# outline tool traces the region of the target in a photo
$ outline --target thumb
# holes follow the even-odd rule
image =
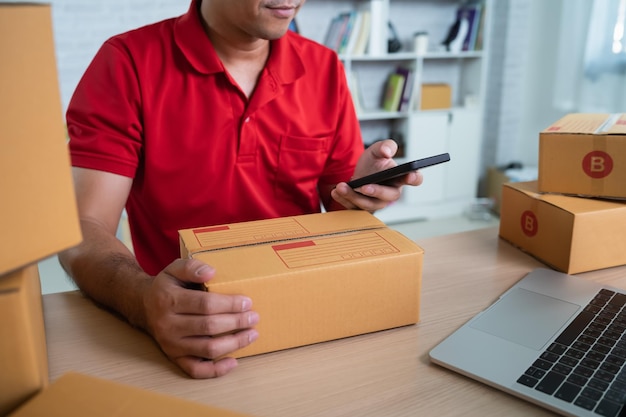
[[[189,283],[202,284],[210,280],[215,274],[215,269],[211,266],[203,262],[196,259],[183,259],[179,258],[174,261],[165,268],[164,272],[180,281]]]
[[[390,139],[386,139],[378,142],[371,146],[370,146],[372,154],[375,158],[379,158],[386,159],[392,158],[396,153],[398,149],[398,145],[394,140]]]

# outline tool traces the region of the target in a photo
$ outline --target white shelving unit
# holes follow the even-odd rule
[[[456,16],[457,7],[463,2],[459,0],[365,0],[355,1],[309,0],[297,20],[302,34],[322,43],[331,18],[339,13],[365,7],[376,8],[378,17],[385,16],[394,24],[403,48],[397,53],[380,53],[381,39],[377,39],[378,53],[359,56],[341,55],[356,103],[364,142],[368,144],[380,139],[391,137],[404,143],[404,153],[398,162],[425,157],[444,152],[450,153],[452,159],[448,163],[424,169],[425,183],[419,187],[406,187],[400,201],[376,214],[387,223],[460,215],[475,199],[478,186],[485,97],[487,50],[490,23],[489,12],[492,0],[484,0],[485,18],[482,50],[453,53],[439,50],[435,48],[445,37]],[[385,83],[389,74],[399,66],[410,68],[416,76],[409,110],[402,112],[388,112],[380,109]],[[450,85],[452,93],[452,107],[444,110],[419,110],[422,83],[444,83]],[[418,31],[426,31],[429,35],[429,51],[422,55],[412,52],[413,34]],[[386,46],[388,34],[385,30],[382,41]],[[381,21],[378,30],[371,33],[380,33]]]

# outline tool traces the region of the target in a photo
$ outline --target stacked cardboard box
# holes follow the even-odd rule
[[[179,232],[182,258],[191,257],[202,260],[216,268],[217,274],[206,286],[208,291],[249,296],[261,319],[258,325],[259,337],[253,344],[237,352],[232,356],[241,357],[320,342],[412,324],[418,322],[423,250],[408,238],[386,226],[374,216],[364,211],[347,210],[183,230]]]
[[[3,117],[0,126],[0,188],[2,195],[0,210],[0,344],[0,415],[56,417],[106,415],[128,417],[140,415],[163,416],[232,416],[236,414],[147,392],[91,377],[74,374],[64,376],[50,385],[42,306],[41,290],[37,262],[79,243],[82,238],[79,225],[59,92],[52,31],[50,6],[45,4],[0,2],[0,111]]]
[[[43,5],[10,3],[0,5],[0,109],[2,120],[0,124],[0,187],[3,203],[0,207],[0,333],[0,415],[4,415],[48,385],[47,358],[42,311],[40,282],[36,262],[78,243],[81,239],[65,137],[62,111],[58,86],[49,6]]]
[[[577,273],[626,264],[626,174],[626,114],[569,114],[540,133],[538,181],[503,185],[500,231],[501,237],[538,258],[554,268],[567,273]]]
[[[539,191],[544,192],[551,192],[594,197],[618,198],[626,199],[626,114],[569,114],[540,133],[539,176]]]

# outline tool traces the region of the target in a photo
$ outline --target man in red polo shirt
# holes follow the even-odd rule
[[[322,203],[326,210],[359,209],[374,211],[399,198],[401,184],[419,185],[423,179],[419,173],[408,174],[395,186],[367,185],[355,192],[344,182],[394,165],[395,143],[390,140],[379,142],[364,151],[359,127],[342,65],[333,51],[286,30],[305,0],[193,0],[187,14],[113,37],[104,43],[81,79],[67,111],[71,155],[84,243],[60,255],[61,263],[82,291],[99,303],[123,315],[131,323],[152,335],[169,358],[194,378],[221,376],[237,365],[235,360],[224,356],[255,341],[257,334],[254,328],[259,319],[247,297],[215,294],[188,289],[214,276],[213,268],[196,260],[179,260],[178,229],[318,212]],[[135,254],[131,253],[114,235],[124,206],[127,210]]]

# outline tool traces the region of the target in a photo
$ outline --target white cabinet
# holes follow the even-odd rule
[[[492,0],[482,1],[484,25],[481,50],[450,52],[441,49],[440,45],[457,15],[457,9],[462,2],[457,0],[363,0],[359,1],[309,0],[297,18],[302,34],[322,43],[331,19],[342,12],[366,8],[383,10],[376,15],[387,16],[394,26],[403,47],[400,52],[367,54],[360,56],[340,55],[352,90],[365,144],[389,137],[403,142],[403,155],[398,158],[398,163],[446,152],[450,153],[451,161],[441,165],[425,168],[422,172],[425,179],[423,185],[415,188],[406,187],[401,200],[376,214],[387,223],[461,214],[477,196],[483,127],[487,52],[489,28],[489,10]],[[398,67],[409,68],[415,74],[411,106],[402,112],[380,110],[386,79]],[[425,83],[445,83],[451,88],[451,107],[439,110],[420,110],[421,86]],[[429,49],[424,55],[413,52],[413,34],[419,31],[429,33]],[[384,31],[382,43],[386,45],[390,32]],[[381,39],[377,38],[376,43],[380,49]]]
[[[480,111],[460,109],[451,112],[448,134],[448,149],[450,154],[454,156],[454,162],[451,159],[445,186],[445,199],[452,200],[457,200],[463,203],[470,201],[477,195],[481,144],[480,138],[481,132],[481,126]]]
[[[424,183],[419,187],[406,187],[400,201],[376,213],[379,218],[388,223],[427,218],[447,217],[459,214],[470,205],[476,196],[478,184],[481,142],[481,126],[480,111],[473,109],[455,108],[446,112],[440,111],[432,111],[412,112],[408,117],[408,139],[405,159],[415,159],[446,152],[452,157],[449,162],[423,169]]]
[[[442,153],[449,152],[448,138],[449,134],[449,119],[447,114],[442,112],[416,112],[409,115],[408,140],[407,153],[406,158],[411,160]],[[435,203],[445,199],[446,173],[450,165],[456,161],[456,156],[449,162],[422,170],[425,179],[424,183],[418,188],[411,187],[404,190],[402,203],[418,207],[422,205]]]

